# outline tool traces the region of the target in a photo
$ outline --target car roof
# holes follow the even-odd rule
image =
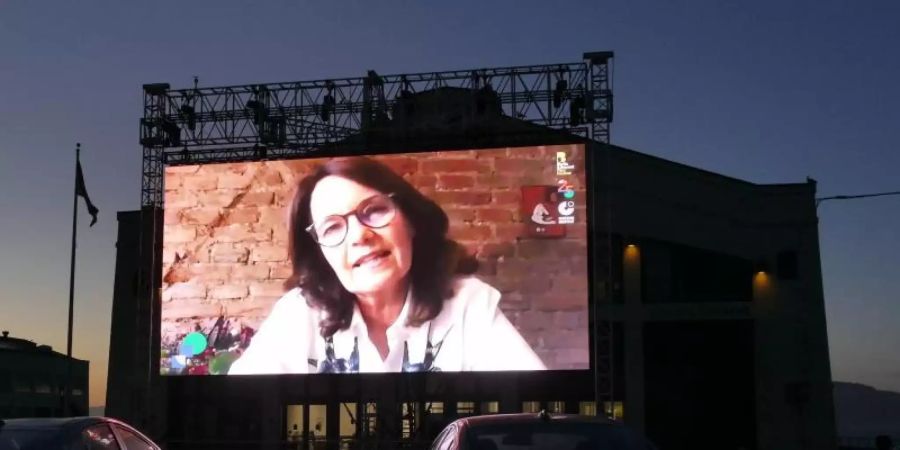
[[[602,417],[585,416],[566,414],[550,414],[542,412],[540,413],[493,414],[489,415],[472,416],[459,419],[455,423],[465,427],[498,424],[521,423],[575,423],[596,424],[619,425],[621,423]]]
[[[4,419],[0,420],[0,431],[4,428],[15,429],[52,429],[83,428],[87,426],[99,423],[113,423],[120,424],[122,423],[114,419],[103,417],[88,416],[86,417],[52,418],[36,418]]]

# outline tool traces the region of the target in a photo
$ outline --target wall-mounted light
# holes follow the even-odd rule
[[[767,261],[763,260],[760,260],[755,263],[754,268],[754,272],[758,274],[762,273],[764,274],[769,272],[769,266]]]
[[[632,266],[636,265],[640,263],[640,250],[637,244],[626,240],[626,242],[623,254],[625,266]]]

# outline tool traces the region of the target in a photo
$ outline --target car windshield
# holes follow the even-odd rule
[[[11,429],[6,427],[0,429],[0,450],[19,450],[42,449],[47,448],[51,433],[47,430],[33,429]]]
[[[612,450],[649,450],[654,449],[645,439],[623,427],[609,424],[582,422],[530,422],[526,423],[489,424],[472,426],[468,431],[466,439],[467,449],[474,450],[585,450],[593,449]]]

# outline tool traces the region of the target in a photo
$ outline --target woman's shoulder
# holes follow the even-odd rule
[[[259,326],[255,339],[266,340],[269,336],[280,340],[288,335],[296,337],[304,334],[310,329],[314,329],[319,320],[317,312],[307,304],[306,300],[299,289],[293,288],[281,296],[272,306]]]
[[[308,305],[307,301],[299,288],[293,288],[282,295],[274,304],[268,318],[275,319],[284,318],[286,319],[295,320],[299,317],[313,314],[312,308]]]
[[[496,310],[501,297],[501,293],[491,285],[475,276],[469,275],[457,277],[453,282],[453,289],[454,295],[448,300],[452,309],[477,310],[481,310],[488,312]]]

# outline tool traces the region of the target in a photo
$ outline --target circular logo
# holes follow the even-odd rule
[[[558,211],[560,215],[564,216],[568,216],[573,214],[575,209],[575,205],[574,201],[564,201],[558,204]]]

